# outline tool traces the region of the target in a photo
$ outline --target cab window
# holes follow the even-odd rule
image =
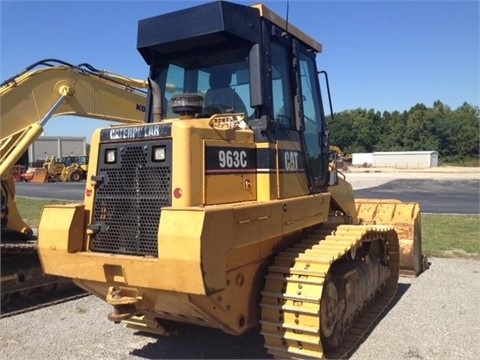
[[[273,110],[274,122],[277,127],[285,129],[292,129],[293,119],[293,110],[290,80],[289,61],[289,54],[286,48],[279,44],[271,42],[272,79]]]

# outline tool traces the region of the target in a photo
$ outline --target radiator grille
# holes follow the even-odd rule
[[[146,143],[124,144],[117,150],[119,158],[117,165],[100,164],[98,173],[103,179],[97,189],[93,213],[93,224],[98,230],[91,243],[91,251],[133,255],[158,256],[158,245],[157,236],[161,211],[162,207],[171,206],[171,142],[161,142],[166,144],[167,160],[157,163],[151,161],[152,145]],[[103,154],[107,146],[103,146],[100,153]],[[108,149],[112,148],[110,143]]]

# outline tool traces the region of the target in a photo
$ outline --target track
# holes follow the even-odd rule
[[[4,301],[2,299],[2,307],[0,313],[0,319],[36,310],[42,308],[59,304],[80,298],[90,295],[72,283],[63,282],[59,287],[58,282],[55,290],[51,287],[38,288],[34,291],[32,290],[26,295],[20,293],[10,294],[7,304],[3,304]]]
[[[330,235],[332,228],[322,228],[309,235],[298,244],[278,255],[267,276],[265,288],[262,294],[262,332],[268,352],[276,358],[344,358],[349,356],[363,339],[393,298],[397,289],[399,261],[399,246],[396,234],[391,226],[350,226],[344,225],[339,227]],[[379,242],[385,244],[388,254],[384,259],[367,256],[363,250],[366,243],[368,248]],[[366,293],[359,302],[359,293]],[[361,265],[349,266],[354,262]],[[369,276],[370,280],[362,280]],[[376,260],[381,260],[376,266]]]
[[[1,258],[1,301],[0,318],[6,317],[71,300],[80,296],[84,296],[87,294],[71,282],[71,280],[47,275],[43,273],[37,252],[37,245],[36,240],[27,240],[22,242],[5,240],[2,235],[2,243],[0,244]]]

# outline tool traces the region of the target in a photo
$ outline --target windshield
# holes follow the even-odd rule
[[[189,56],[187,60],[180,58],[174,58],[169,61],[159,68],[158,75],[156,80],[163,89],[166,103],[165,118],[175,118],[179,116],[172,111],[170,101],[173,96],[186,93],[201,95],[204,99],[204,109],[209,105],[217,106],[223,112],[244,112],[249,116],[253,114],[253,110],[250,106],[249,65],[247,48],[243,51],[235,50],[224,52],[213,57],[210,52],[193,56]]]

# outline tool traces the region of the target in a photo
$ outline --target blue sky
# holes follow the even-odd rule
[[[319,68],[328,71],[335,112],[362,107],[382,111],[407,110],[418,102],[431,106],[436,99],[455,109],[465,101],[478,107],[480,101],[479,94],[480,32],[479,27],[480,7],[478,1],[311,1],[291,0],[289,4],[289,21],[323,44],[324,50],[317,60]],[[196,5],[209,1],[12,1],[0,0],[1,50],[0,80],[3,81],[40,59],[57,58],[75,64],[87,62],[99,69],[105,69],[137,78],[146,78],[148,69],[136,49],[137,20]],[[66,136],[86,136],[88,141],[94,129],[109,124],[101,121],[62,117],[52,119],[46,127],[45,135]],[[263,3],[280,15],[286,15],[287,1],[264,1]],[[249,5],[257,1],[235,1]]]

